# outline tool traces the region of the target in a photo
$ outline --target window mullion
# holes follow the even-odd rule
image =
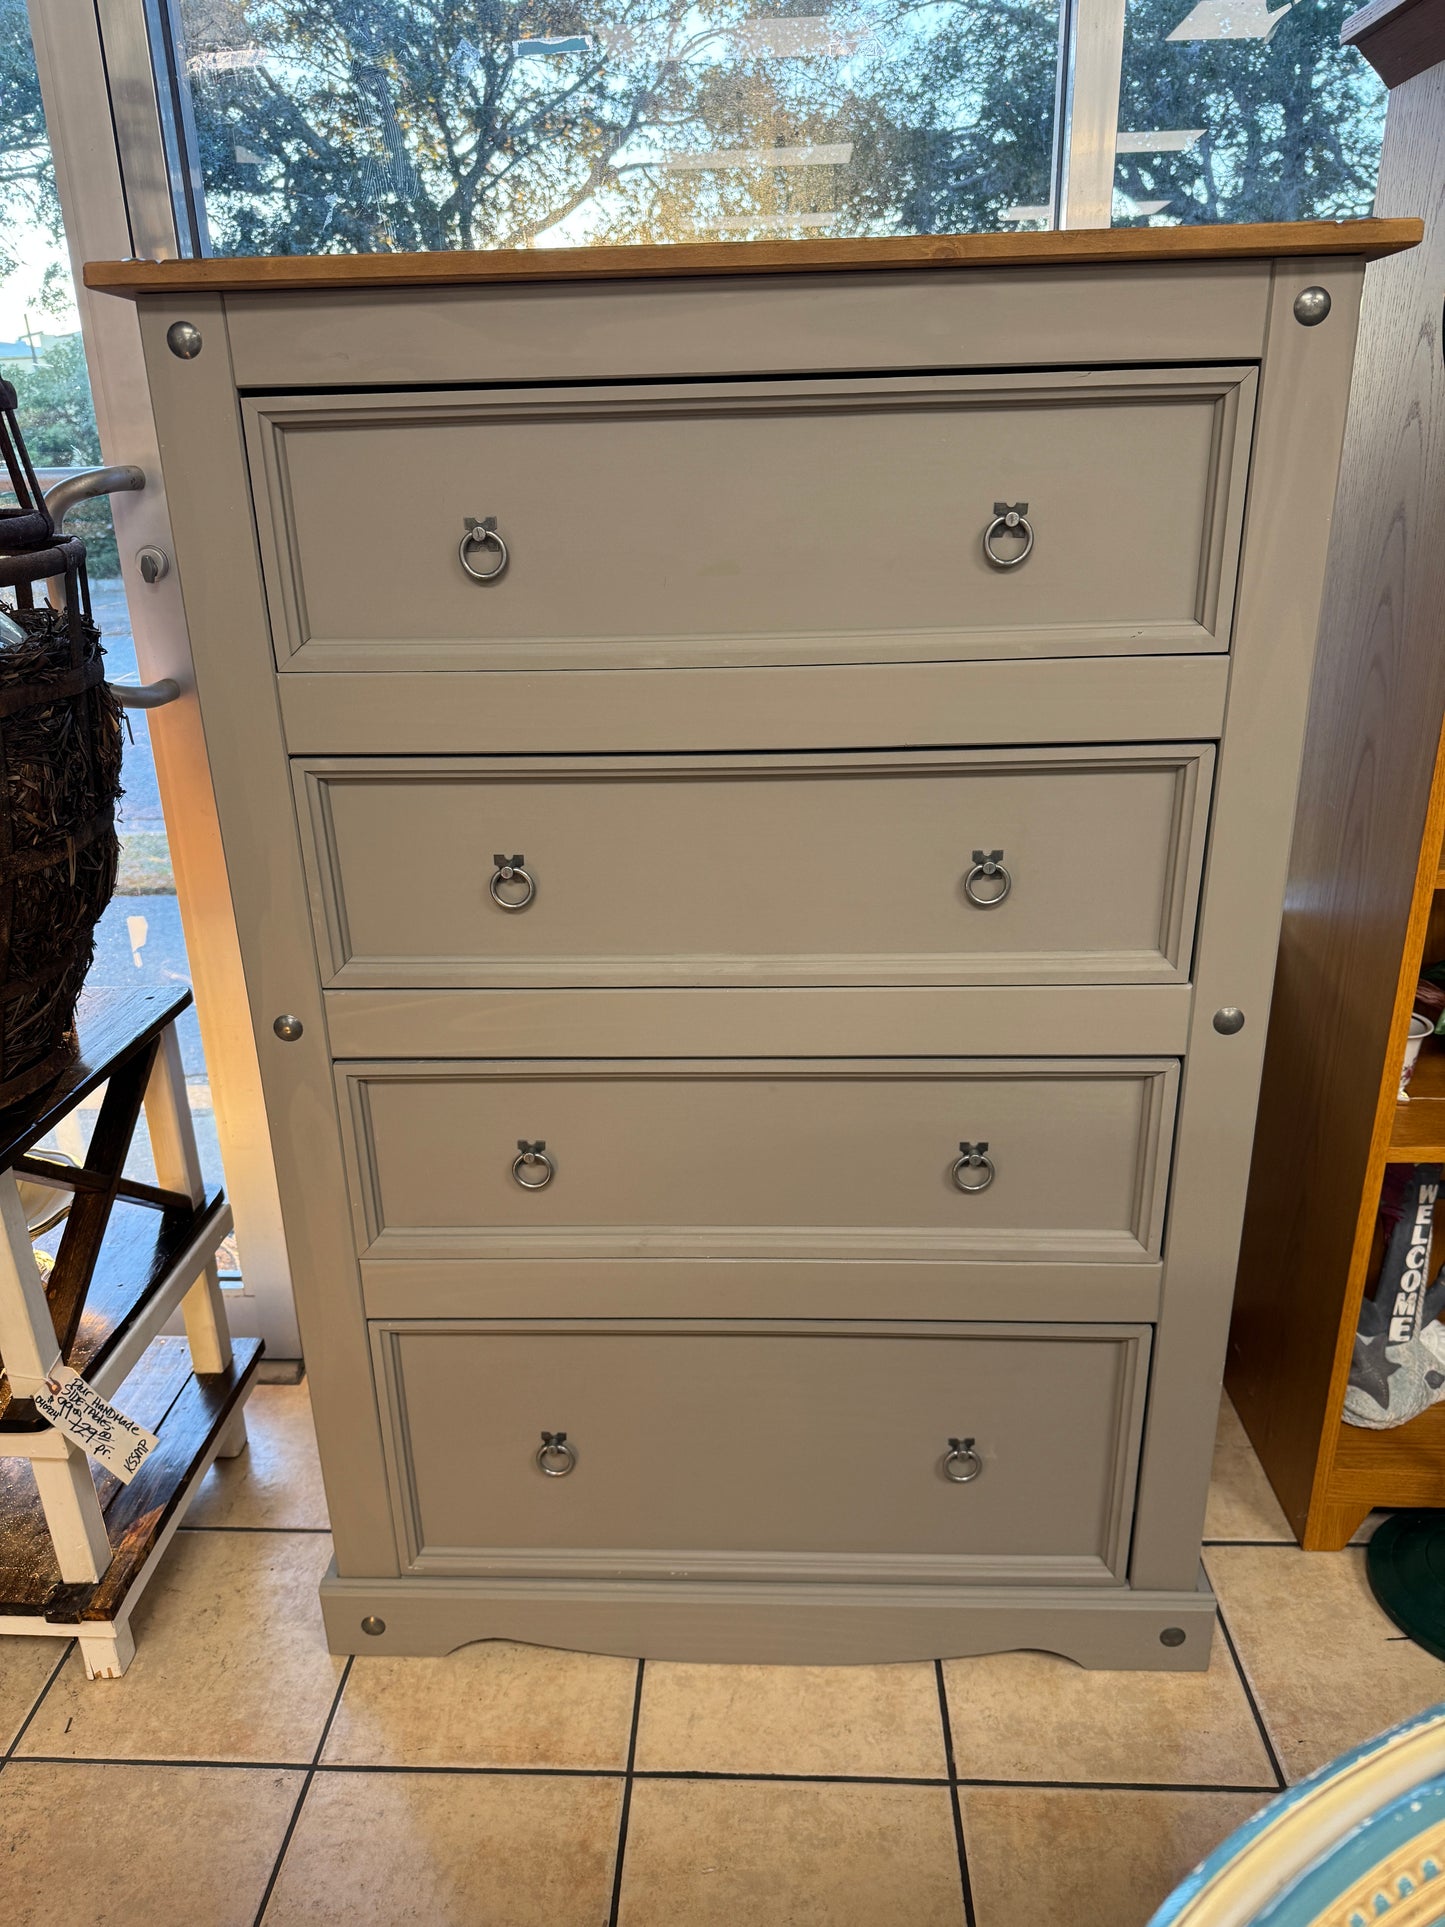
[[[145,0],[96,0],[110,101],[134,248],[139,257],[175,259],[182,251],[171,193],[171,173],[164,140],[146,20]]]
[[[1068,36],[1071,56],[1064,138],[1066,155],[1059,222],[1064,229],[1105,228],[1111,226],[1125,20],[1125,0],[1071,0],[1071,29]]]

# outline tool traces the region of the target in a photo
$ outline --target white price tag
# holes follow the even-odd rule
[[[44,1383],[31,1395],[36,1409],[61,1433],[122,1482],[128,1484],[158,1442],[158,1438],[112,1407],[69,1367],[57,1363]]]

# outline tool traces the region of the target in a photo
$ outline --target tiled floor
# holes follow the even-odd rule
[[[440,1660],[336,1660],[325,1652],[315,1592],[330,1549],[305,1387],[262,1386],[252,1399],[250,1451],[213,1473],[136,1614],[137,1658],[121,1682],[86,1682],[77,1655],[41,1640],[0,1640],[0,1911],[8,1927],[85,1919],[96,1927],[363,1927],[611,1927],[1138,1927],[1189,1866],[1281,1786],[1399,1717],[1445,1696],[1445,1668],[1399,1637],[1369,1599],[1359,1552],[1301,1555],[1231,1410],[1223,1409],[1205,1556],[1226,1626],[1206,1675],[1097,1674],[1036,1653],[915,1666],[808,1669],[651,1664],[484,1644]]]

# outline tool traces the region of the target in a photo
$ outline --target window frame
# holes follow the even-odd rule
[[[94,0],[94,15],[109,80],[117,157],[134,253],[158,260],[208,253],[202,185],[189,159],[196,147],[188,90],[179,76],[182,47],[176,0]],[[1124,52],[1126,0],[1064,0],[1060,13],[1049,228],[1108,228],[1112,221],[1115,144]],[[164,98],[155,77],[160,70],[176,78]],[[30,0],[32,12],[39,12],[39,0]],[[151,59],[154,44],[163,58]]]

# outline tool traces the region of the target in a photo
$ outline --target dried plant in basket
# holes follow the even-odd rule
[[[120,711],[106,683],[99,632],[92,618],[82,542],[58,533],[46,509],[15,419],[17,396],[11,384],[0,380],[0,452],[20,507],[0,510],[0,592],[0,610],[10,620],[0,644],[0,1108],[8,1108],[51,1082],[75,1056],[74,1011],[93,955],[95,927],[114,889],[118,856],[115,822],[122,748]],[[63,578],[65,608],[35,601],[34,585]]]

